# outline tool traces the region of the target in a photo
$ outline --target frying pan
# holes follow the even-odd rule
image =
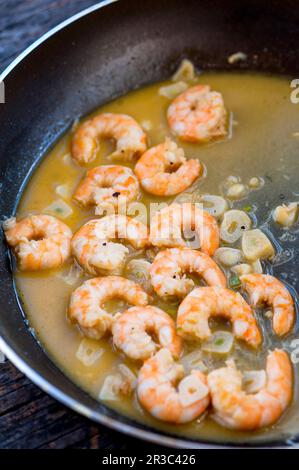
[[[55,28],[26,50],[0,77],[5,83],[6,104],[0,105],[0,150],[1,184],[0,212],[1,216],[14,214],[23,189],[39,161],[52,145],[72,124],[75,118],[84,115],[100,105],[131,90],[169,77],[184,57],[189,57],[199,69],[228,69],[239,68],[299,76],[299,8],[296,0],[241,0],[183,0],[144,0],[140,2],[132,0],[106,1],[81,12]],[[169,446],[194,448],[215,447],[216,441],[204,442],[165,433],[136,422],[97,402],[68,379],[48,357],[28,329],[15,291],[8,251],[2,239],[0,243],[0,347],[11,361],[38,386],[69,407],[90,418],[127,434]],[[270,441],[265,434],[253,443],[245,442],[237,444],[244,446],[283,446],[288,436],[278,435]],[[228,64],[227,57],[235,51],[244,51],[248,56],[248,61],[232,65]],[[234,442],[222,442],[227,446],[234,446]],[[293,443],[299,438],[299,434],[293,437]]]

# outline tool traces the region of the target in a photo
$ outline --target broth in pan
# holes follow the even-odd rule
[[[298,421],[297,367],[294,341],[297,333],[296,298],[298,255],[298,106],[291,103],[289,79],[250,73],[205,72],[194,77],[190,65],[175,79],[131,92],[98,109],[82,124],[75,123],[73,129],[61,138],[37,168],[24,192],[17,211],[17,220],[44,213],[56,219],[31,219],[17,243],[13,238],[14,220],[6,224],[7,240],[15,249],[19,262],[15,275],[18,290],[30,327],[54,362],[77,384],[97,399],[135,419],[171,432],[199,439],[247,441],[278,434],[290,439]],[[165,220],[171,221],[181,234],[161,234],[157,232]],[[35,247],[25,246],[30,236],[25,230],[34,231]],[[126,222],[126,209],[131,224],[124,236],[121,232]],[[180,230],[185,216],[189,225],[182,236]],[[69,228],[74,234],[71,257]],[[49,249],[53,255],[44,258],[44,251]],[[96,145],[96,134],[105,137]],[[31,250],[42,250],[37,258]]]

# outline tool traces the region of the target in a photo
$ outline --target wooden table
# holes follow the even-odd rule
[[[47,395],[34,385],[10,363],[6,360],[4,364],[0,364],[0,448],[93,448],[106,450],[136,448],[149,451],[157,447],[136,440],[110,430],[103,426],[96,425],[66,408]],[[21,52],[36,39],[54,26],[75,13],[97,2],[88,0],[0,0],[0,72]]]

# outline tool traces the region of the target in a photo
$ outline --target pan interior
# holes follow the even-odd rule
[[[229,113],[230,138],[204,145],[186,144],[180,143],[189,158],[197,158],[206,166],[207,176],[185,194],[222,194],[224,180],[231,175],[238,176],[246,185],[253,176],[261,177],[264,183],[261,189],[252,191],[243,199],[231,202],[231,207],[248,211],[257,226],[269,233],[278,253],[273,263],[263,263],[264,271],[281,278],[290,288],[295,297],[298,284],[296,268],[298,257],[296,249],[298,225],[287,231],[280,228],[272,221],[271,210],[280,203],[294,201],[298,195],[296,184],[296,155],[298,144],[296,121],[297,109],[289,98],[289,78],[252,73],[204,72],[199,75],[198,83],[207,83],[222,93]],[[77,276],[70,264],[54,272],[38,274],[16,273],[17,286],[30,326],[50,357],[77,384],[97,399],[106,376],[117,372],[120,356],[112,351],[110,340],[83,340],[83,344],[100,356],[92,366],[83,365],[78,358],[78,350],[82,341],[82,334],[66,320],[66,312],[70,293],[88,277],[81,273]],[[86,170],[74,163],[70,157],[70,144],[72,131],[63,136],[46,156],[31,178],[24,192],[16,213],[21,217],[31,213],[48,212],[53,214],[52,203],[62,199],[72,211],[64,220],[74,231],[94,215],[93,211],[80,208],[72,199],[73,192]],[[142,410],[137,401],[124,399],[106,404],[118,411],[152,427],[182,436],[212,441],[257,442],[264,438],[291,438],[295,433],[299,410],[297,404],[297,367],[295,367],[294,402],[285,415],[274,427],[254,433],[246,434],[226,430],[209,418],[196,421],[189,425],[173,426],[159,423]],[[93,112],[113,112],[130,114],[147,128],[150,145],[156,145],[171,136],[165,117],[169,100],[159,94],[159,89],[173,82],[164,82],[151,85],[123,96],[101,107]],[[252,352],[236,343],[233,356],[244,369],[264,369],[266,353],[269,348],[282,347],[292,352],[292,340],[296,337],[297,325],[293,334],[281,341],[273,335],[270,322],[259,313],[259,318],[264,336],[263,352]],[[88,167],[111,163],[108,157],[113,147],[111,142],[101,144],[96,159]],[[156,304],[175,317],[177,304],[156,299]],[[148,209],[151,202],[157,202],[157,198],[143,192],[141,200]],[[224,361],[208,357],[206,361],[215,366],[224,365]],[[144,258],[144,253],[132,252],[130,256],[134,258]],[[126,361],[127,365],[136,371],[136,364]],[[214,327],[221,329],[230,327],[221,323]],[[59,196],[62,186],[67,193]],[[109,305],[110,310],[119,306]],[[169,203],[175,198],[165,199]]]

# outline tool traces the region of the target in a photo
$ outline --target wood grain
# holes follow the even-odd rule
[[[136,440],[112,431],[102,426],[97,426],[61,405],[43,392],[34,385],[8,361],[0,365],[0,449],[19,448],[69,448],[124,449],[136,447]],[[6,1],[0,0],[0,72],[21,52],[30,44],[51,28],[72,15],[96,2],[89,0],[12,0]],[[138,448],[149,450],[152,446],[138,442]]]

